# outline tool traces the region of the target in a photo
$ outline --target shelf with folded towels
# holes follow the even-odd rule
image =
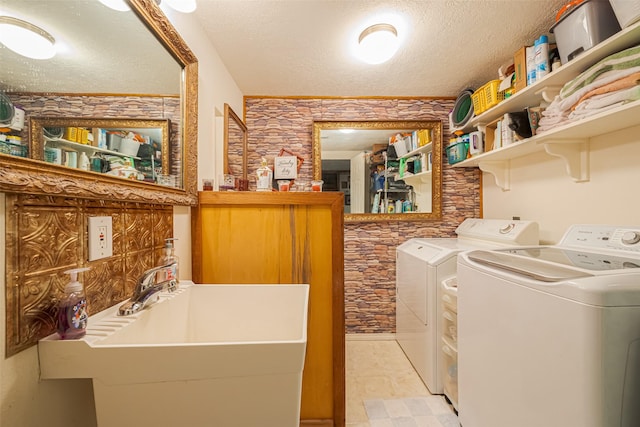
[[[576,182],[589,181],[589,170],[588,159],[590,138],[634,126],[640,125],[640,100],[635,100],[594,113],[581,119],[568,122],[531,137],[472,157],[454,165],[454,167],[479,167],[482,171],[492,174],[497,185],[505,191],[510,189],[510,160],[543,151],[550,155],[564,159],[568,175]],[[482,131],[490,124],[509,112],[519,111],[526,107],[550,102],[565,84],[580,75],[586,69],[610,55],[640,43],[640,21],[609,38],[561,67],[541,80],[517,93],[486,112],[472,119],[470,123]]]

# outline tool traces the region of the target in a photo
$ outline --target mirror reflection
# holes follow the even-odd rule
[[[224,163],[223,168],[225,173],[233,175],[238,178],[247,179],[247,129],[244,123],[228,104],[224,104],[224,109]]]
[[[31,133],[34,144],[33,153],[39,159],[49,163],[83,171],[89,171],[132,180],[159,184],[174,187],[176,183],[176,178],[169,173],[169,120],[144,120],[61,118],[31,118]]]
[[[17,182],[35,182],[31,190],[38,192],[45,187],[32,180],[33,160],[53,160],[45,164],[39,164],[39,179],[48,181],[47,187],[65,187],[57,190],[71,195],[89,192],[92,185],[104,185],[108,196],[116,198],[171,200],[177,203],[194,203],[196,195],[196,157],[195,153],[196,129],[197,60],[164,17],[156,3],[137,0],[130,0],[131,11],[116,11],[97,1],[3,0],[1,14],[36,26],[47,32],[55,41],[56,55],[47,59],[32,59],[0,45],[0,93],[4,95],[0,101],[0,163],[11,166],[16,173],[10,179],[0,179],[0,189],[11,192]],[[127,191],[117,191],[109,177],[111,171],[101,172],[104,178],[86,182],[80,173],[72,187],[57,176],[69,175],[56,155],[57,150],[76,151],[61,146],[60,136],[55,132],[46,143],[44,132],[30,134],[33,118],[78,118],[85,120],[151,120],[166,121],[168,125],[153,125],[148,128],[163,127],[162,133],[145,134],[123,126],[102,126],[109,132],[123,131],[123,140],[154,141],[146,150],[129,163],[133,170],[121,184],[130,187]],[[187,191],[180,194],[162,189],[132,187],[128,183],[134,175],[137,182],[168,185],[160,177],[173,176],[171,187]],[[67,121],[59,126],[68,129],[77,128],[84,133],[83,125]],[[75,164],[75,153],[67,158],[67,166]],[[117,156],[110,153],[101,153],[93,157]],[[78,151],[78,163],[82,154]]]
[[[441,121],[372,121],[368,122],[314,122],[314,158],[314,178],[324,180],[323,191],[341,191],[345,193],[345,220],[414,219],[438,218],[440,214],[441,158]]]

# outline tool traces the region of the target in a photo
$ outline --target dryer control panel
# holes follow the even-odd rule
[[[518,220],[494,219],[489,219],[467,218],[457,227],[456,232],[459,238],[484,241],[512,245],[535,245],[539,244],[539,228],[537,223],[532,221]]]
[[[568,230],[563,237],[559,245],[564,246],[585,247],[583,248],[620,250],[640,254],[640,226],[633,226],[629,227],[619,226],[593,225],[573,225]]]

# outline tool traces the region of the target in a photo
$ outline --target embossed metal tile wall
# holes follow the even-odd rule
[[[136,280],[144,270],[156,265],[162,253],[164,239],[173,236],[173,208],[169,206],[115,202],[47,196],[38,196],[6,194],[6,357],[14,354],[36,343],[41,338],[54,332],[56,323],[56,305],[68,280],[65,271],[71,268],[89,266],[91,270],[81,274],[80,281],[84,283],[90,314],[94,314],[128,298],[132,291]],[[91,216],[111,216],[113,220],[113,256],[88,263],[87,232],[87,218]]]

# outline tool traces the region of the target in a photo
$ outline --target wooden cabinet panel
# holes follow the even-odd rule
[[[303,378],[301,419],[308,422],[327,422],[318,425],[344,426],[345,405],[344,397],[344,298],[342,193],[232,193],[204,192],[200,194],[200,204],[193,214],[193,232],[194,254],[193,276],[196,283],[310,283],[310,294],[307,349]]]

